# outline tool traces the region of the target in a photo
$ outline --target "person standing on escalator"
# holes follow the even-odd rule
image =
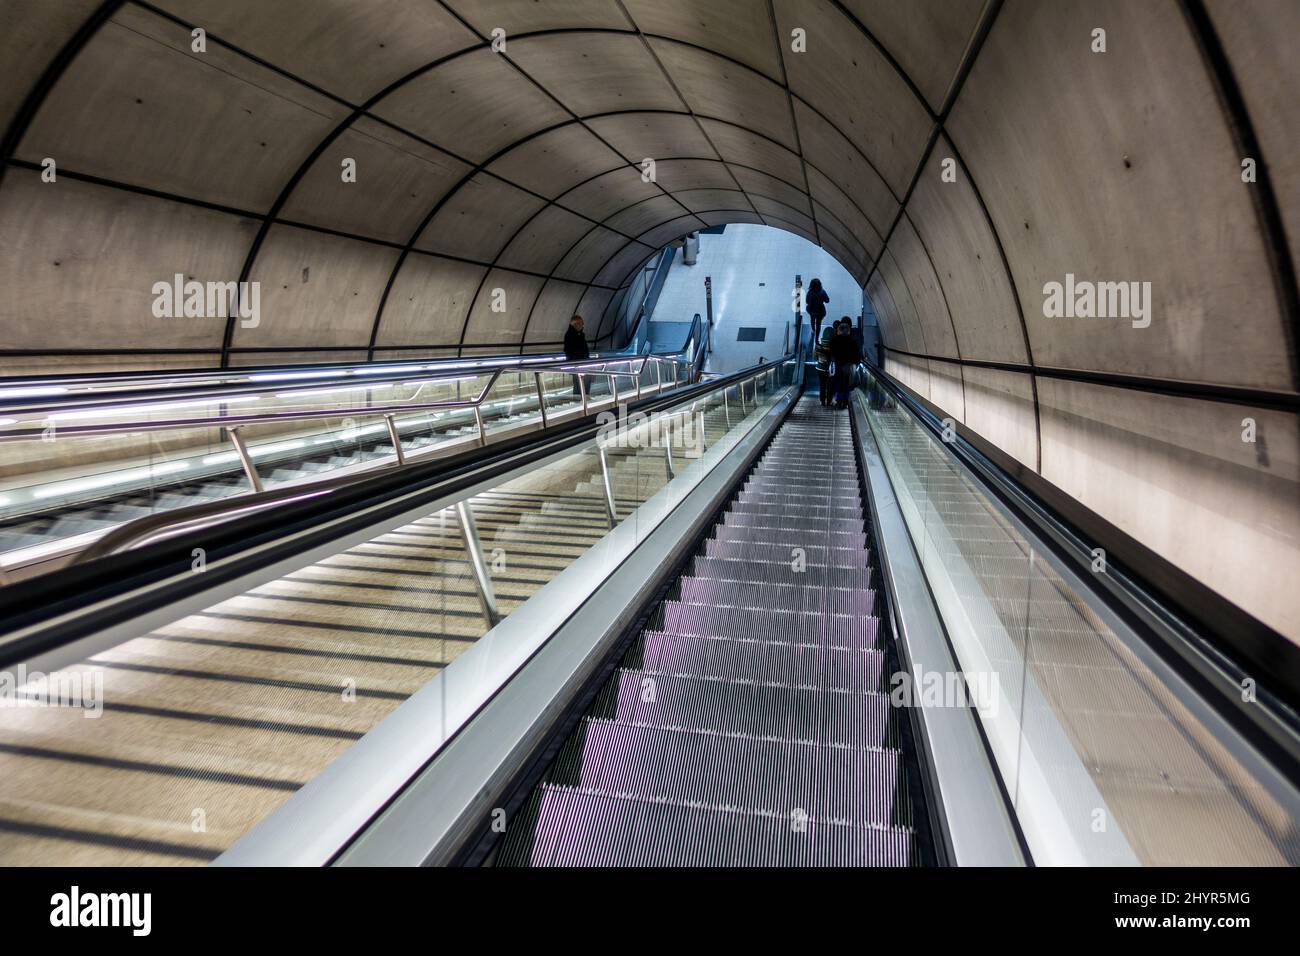
[[[590,358],[589,348],[584,332],[584,320],[582,316],[574,314],[564,336],[564,351],[566,359],[570,361],[584,361]],[[572,375],[572,392],[576,395],[581,393],[579,375]]]
[[[821,325],[826,315],[826,306],[829,301],[829,295],[824,291],[820,278],[812,278],[805,299],[806,308],[813,330],[813,343],[819,342]]]
[[[861,361],[862,357],[860,345],[851,333],[851,320],[844,319],[834,325],[835,333],[831,340],[830,349],[833,371],[836,408],[843,409],[848,408],[853,371]]]
[[[828,326],[821,333],[816,342],[815,351],[817,371],[819,380],[820,403],[824,407],[831,407],[833,391],[830,373],[831,353],[831,342],[836,330],[836,326]]]

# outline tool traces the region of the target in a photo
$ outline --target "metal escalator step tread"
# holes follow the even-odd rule
[[[904,866],[915,860],[914,837],[911,830],[802,822],[782,817],[592,793],[545,784],[538,788],[505,843],[500,866]]]
[[[739,581],[684,575],[679,582],[679,598],[683,603],[746,608],[771,606],[790,611],[867,616],[875,613],[875,592],[868,588],[831,587],[819,582],[784,584],[771,582]]]
[[[882,692],[885,662],[883,652],[877,649],[840,647],[806,643],[683,635],[650,630],[642,633],[626,654],[623,663],[628,668],[686,676],[859,693]]]
[[[801,585],[814,583],[834,587],[869,587],[871,578],[870,568],[857,568],[810,565],[803,571],[795,571],[789,562],[754,562],[739,558],[723,558],[704,555],[695,557],[692,562],[692,573],[694,577],[724,580],[769,582]]]
[[[636,725],[587,717],[562,750],[546,778],[549,784],[571,786],[590,793],[623,794],[684,805],[700,805],[789,818],[800,810],[812,821],[888,827],[912,825],[906,794],[900,794],[897,750],[832,748],[797,742]]]
[[[865,748],[896,747],[898,737],[887,695],[816,690],[653,673],[621,668],[596,698],[590,715],[629,723],[800,741],[822,745]]]
[[[766,607],[757,608],[723,607],[669,600],[662,605],[663,631],[702,636],[715,636],[804,642],[846,647],[877,647],[878,621],[874,617],[783,610]]]

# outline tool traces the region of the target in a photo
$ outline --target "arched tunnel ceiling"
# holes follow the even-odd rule
[[[890,347],[913,354],[940,391],[963,374],[937,368],[940,358],[1023,368],[1068,368],[1287,391],[1295,390],[1295,257],[1300,175],[1294,151],[1296,63],[1283,49],[1300,6],[1284,0],[1251,3],[991,0],[324,0],[8,0],[0,9],[0,48],[9,82],[0,89],[0,122],[7,130],[0,193],[0,280],[6,289],[0,350],[34,356],[167,353],[167,364],[380,357],[473,348],[542,348],[557,341],[574,309],[596,317],[596,335],[608,338],[619,295],[646,257],[679,235],[720,222],[768,223],[826,247],[868,290]],[[1071,272],[1103,279],[1150,279],[1167,317],[1144,336],[1043,319],[1041,285]],[[178,272],[197,279],[260,281],[262,324],[153,320],[151,285]],[[1271,161],[1270,196],[1249,195],[1238,179],[1241,130],[1220,86],[1226,69],[1256,126],[1250,131]],[[1106,26],[1114,49],[1102,57],[1088,49],[1093,27]],[[58,162],[58,183],[40,181],[44,158]],[[342,182],[343,160],[356,160],[357,182]],[[1246,68],[1263,50],[1275,57],[1266,70]],[[192,28],[206,30],[206,51],[191,49]],[[642,159],[655,159],[655,181],[642,178]],[[791,49],[796,30],[806,35],[807,53]]]
[[[884,4],[738,0],[704,3],[657,0],[367,0],[159,0],[155,3],[16,0],[4,6],[6,55],[18,76],[1,103],[14,140],[0,207],[6,234],[22,233],[2,266],[40,289],[5,317],[4,348],[59,351],[68,333],[33,304],[80,319],[78,347],[85,349],[292,350],[538,345],[558,340],[573,309],[600,316],[642,262],[667,241],[714,223],[755,222],[788,229],[826,247],[865,285],[980,14],[983,0],[957,0],[896,20]],[[261,326],[148,328],[149,287],[177,271],[201,280],[239,277],[262,282]],[[818,55],[794,54],[785,40],[796,27],[806,30]],[[39,181],[39,164],[49,156],[59,164],[58,189]],[[489,292],[505,289],[506,312],[492,312]],[[207,51],[190,48],[194,26],[207,31]],[[356,160],[357,183],[342,182],[343,160]],[[495,29],[506,31],[503,52],[489,45]],[[655,160],[654,181],[642,176],[645,158]]]

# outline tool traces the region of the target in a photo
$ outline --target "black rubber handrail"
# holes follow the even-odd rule
[[[137,549],[68,567],[0,588],[0,667],[14,664],[111,626],[404,513],[423,504],[445,498],[492,478],[593,439],[607,425],[607,409],[543,431],[531,432],[451,458],[410,464],[377,472],[367,480],[332,488],[330,493],[293,501],[203,529],[201,541],[186,533],[150,543]],[[785,358],[626,405],[628,412],[652,413],[738,384],[787,363]],[[194,547],[203,547],[206,571],[190,573]],[[84,609],[116,598],[92,614]]]
[[[1300,647],[1119,529],[962,424],[954,421],[955,438],[944,439],[946,414],[903,383],[868,362],[877,383],[970,470],[988,491],[1035,531],[1040,543],[1080,572],[1080,576],[1149,646],[1294,783],[1300,784]],[[1106,573],[1092,574],[1093,548],[1101,547],[1106,555]],[[1254,701],[1243,700],[1243,680],[1254,680]]]

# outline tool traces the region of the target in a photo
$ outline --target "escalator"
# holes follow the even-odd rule
[[[1017,511],[963,457],[969,452],[876,381],[841,413],[799,396],[802,367],[796,356],[632,404],[624,417],[589,415],[445,462],[414,462],[323,493],[143,544],[0,590],[0,693],[18,666],[96,689],[97,715],[53,699],[55,683],[30,677],[0,709],[0,864],[600,865],[847,866],[1300,863],[1300,775],[1284,747],[1300,738],[1263,680],[1249,726],[1231,713],[1230,691],[1196,683],[1151,648],[1186,638],[1138,625]]]
[[[659,610],[636,638],[529,798],[500,851],[498,865],[665,866],[899,866],[920,861],[898,714],[886,699],[890,666],[882,642],[850,421],[806,396],[789,416]]]

